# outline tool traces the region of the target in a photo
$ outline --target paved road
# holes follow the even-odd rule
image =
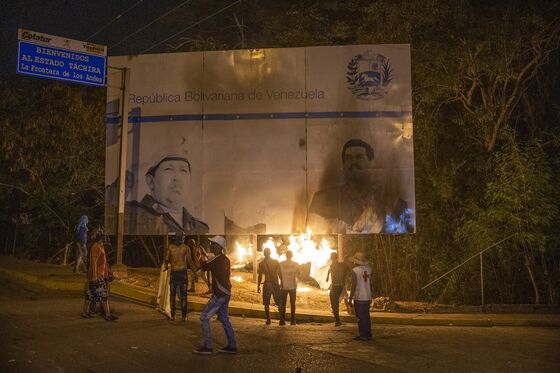
[[[78,318],[82,301],[80,296],[31,288],[3,280],[0,289],[0,372],[278,372],[295,372],[298,367],[304,372],[462,371],[560,371],[560,330],[556,328],[491,328],[374,326],[374,342],[352,341],[357,325],[349,324],[336,329],[329,324],[304,324],[281,327],[277,325],[265,326],[263,320],[231,317],[236,332],[240,351],[238,355],[226,355],[198,356],[191,353],[199,344],[201,333],[197,314],[190,314],[187,322],[168,322],[154,310],[122,300],[112,299],[112,304],[120,319],[115,322],[107,322],[100,318],[85,320]],[[224,338],[219,322],[213,322],[213,334],[217,347],[223,346]]]

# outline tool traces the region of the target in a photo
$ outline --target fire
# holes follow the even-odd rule
[[[241,245],[236,241],[235,261],[240,262],[242,262],[249,259],[251,256],[252,249],[252,245],[250,243],[248,248],[246,248]]]
[[[324,237],[318,245],[312,238],[312,232],[308,227],[306,232],[296,235],[290,235],[286,244],[287,248],[293,253],[293,260],[299,264],[310,263],[310,276],[316,280],[322,289],[328,288],[329,284],[325,280],[331,253],[335,252],[330,246],[328,241]],[[269,237],[267,241],[262,245],[262,249],[269,248],[271,252],[271,258],[281,261],[285,260],[285,253],[281,251],[280,247],[285,243],[280,240],[276,241]],[[247,249],[236,242],[236,252],[233,254],[235,259],[239,258],[239,261],[252,253],[252,248]]]
[[[233,275],[232,279],[237,282],[242,282],[244,281],[242,277],[238,275],[234,276]]]

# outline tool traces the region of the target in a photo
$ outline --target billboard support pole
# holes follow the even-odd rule
[[[113,272],[117,278],[127,278],[127,269],[123,262],[124,227],[125,219],[124,208],[125,210],[126,169],[127,159],[128,125],[129,104],[128,103],[128,94],[130,78],[130,69],[121,68],[121,123],[120,138],[119,157],[119,192],[117,218],[117,250],[116,263],[113,268]]]
[[[251,234],[252,254],[253,267],[253,271],[252,278],[254,283],[257,283],[258,256],[257,255],[258,246],[257,245],[258,240],[256,234]]]

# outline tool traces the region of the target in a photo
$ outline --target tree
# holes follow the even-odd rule
[[[24,212],[30,216],[30,224],[21,231],[24,235],[23,245],[35,251],[37,256],[46,257],[49,250],[55,249],[72,238],[74,226],[81,214],[88,214],[92,223],[101,222],[103,199],[104,107],[102,90],[45,81],[38,81],[34,78],[19,78],[16,85],[2,85],[0,109],[1,127],[0,149],[3,169],[0,179],[2,204],[11,207],[2,211],[4,221],[9,220],[6,215],[18,215]]]

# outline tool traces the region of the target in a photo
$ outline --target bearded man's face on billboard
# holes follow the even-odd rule
[[[343,170],[347,181],[352,182],[366,182],[369,180],[369,176],[371,165],[371,161],[368,156],[366,149],[361,146],[351,146],[347,148],[346,147],[343,158]]]

